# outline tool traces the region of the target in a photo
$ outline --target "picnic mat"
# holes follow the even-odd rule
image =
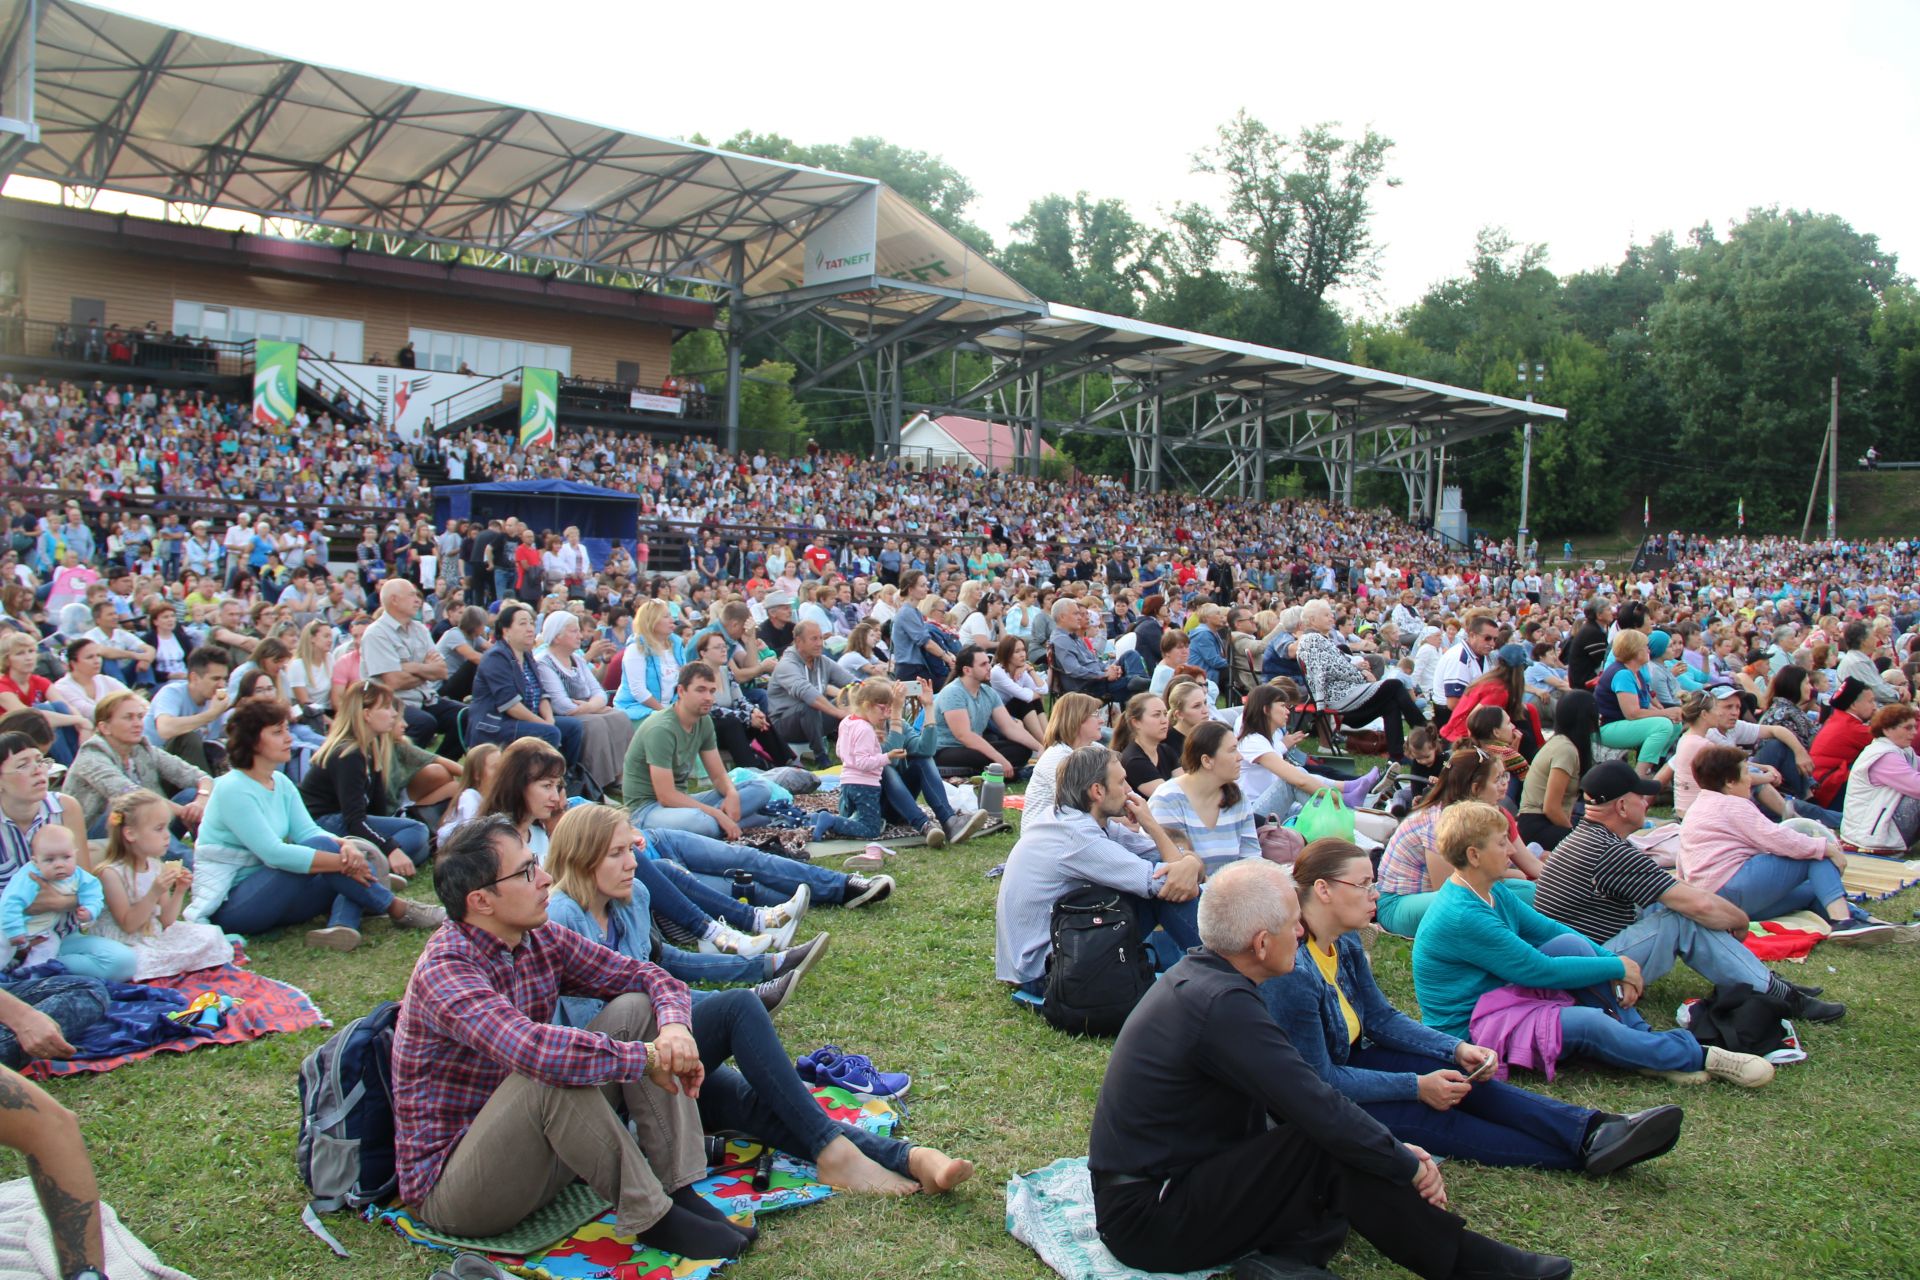
[[[289,1033],[320,1025],[330,1025],[305,992],[296,987],[260,976],[231,963],[218,968],[153,979],[140,985],[175,992],[185,1004],[208,992],[236,1002],[223,1016],[218,1027],[196,1027],[191,1033],[134,1051],[60,1061],[33,1060],[22,1073],[37,1079],[91,1072],[104,1072],[160,1052],[185,1052],[211,1044],[236,1044],[276,1032]]]
[[[853,839],[835,839],[811,842],[805,846],[809,853],[824,856],[862,852],[868,843],[877,843],[896,848],[923,846],[926,840],[920,830],[903,824],[888,824],[872,841]],[[794,803],[807,812],[838,812],[839,798],[836,792],[818,792],[813,794],[796,797]],[[976,839],[1007,829],[1008,824],[1002,818],[992,818],[974,835]]]
[[[421,1225],[403,1207],[371,1207],[364,1213],[369,1221],[384,1222],[410,1242],[438,1251],[477,1251],[507,1269],[540,1280],[704,1280],[725,1265],[725,1260],[690,1259],[642,1246],[618,1233],[614,1216],[604,1199],[582,1184],[573,1184],[551,1205],[503,1236],[481,1239],[443,1236]],[[813,1164],[777,1152],[769,1188],[763,1192],[752,1188],[753,1166],[763,1148],[752,1142],[728,1141],[725,1163],[711,1168],[707,1177],[694,1185],[697,1193],[732,1218],[751,1220],[755,1214],[815,1203],[833,1195],[832,1189],[815,1180]],[[835,1087],[812,1088],[815,1099],[832,1118],[881,1134],[892,1134],[904,1116],[897,1103],[859,1096]]]
[[[1146,1272],[1130,1268],[1115,1259],[1099,1239],[1095,1225],[1094,1199],[1085,1157],[1061,1159],[1032,1173],[1014,1175],[1007,1184],[1006,1224],[1010,1234],[1034,1251],[1046,1265],[1067,1280],[1200,1280],[1229,1271],[1227,1266],[1185,1273]]]
[[[1846,868],[1842,875],[1843,885],[1850,898],[1863,901],[1875,901],[1887,898],[1920,882],[1920,861],[1906,861],[1848,852]]]

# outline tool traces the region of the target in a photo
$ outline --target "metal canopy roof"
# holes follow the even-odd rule
[[[344,227],[724,285],[733,281],[732,250],[742,249],[741,275],[768,288],[787,287],[776,267],[790,269],[806,235],[879,184],[869,179],[755,158],[295,60],[64,0],[43,0],[33,50],[33,107],[41,144],[18,159],[13,171],[59,182]],[[957,241],[934,250],[958,261]]]

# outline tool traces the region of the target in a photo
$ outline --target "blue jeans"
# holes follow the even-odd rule
[[[724,892],[716,891],[674,860],[643,855],[637,859],[636,878],[648,892],[651,909],[696,937],[702,936],[711,921],[719,920],[740,931],[753,933],[757,922],[753,910]]]
[[[1805,908],[1826,918],[1830,905],[1846,902],[1841,874],[1831,861],[1792,859],[1769,854],[1758,854],[1748,859],[1719,890],[1719,895],[1745,910],[1753,920],[1769,919]],[[1848,904],[1849,914],[1859,917],[1866,914]]]
[[[1641,909],[1635,922],[1605,942],[1605,948],[1614,954],[1633,958],[1649,984],[1668,974],[1679,960],[1716,986],[1747,985],[1758,991],[1769,991],[1773,975],[1737,938],[1725,931],[1711,929],[1658,903]]]
[[[666,807],[655,802],[643,804],[633,811],[633,825],[644,830],[677,830],[717,840],[722,834],[719,822],[701,810],[689,807]],[[740,799],[741,825],[747,827],[766,825],[761,813],[773,797],[766,783],[755,780],[738,785],[736,789]],[[721,798],[717,791],[709,790],[692,796],[697,802],[713,807],[720,806]]]
[[[814,839],[843,838],[871,840],[878,836],[886,825],[882,813],[883,786],[842,783],[839,789],[839,813],[815,812],[811,820]],[[915,826],[924,824],[925,819],[923,813]],[[913,812],[920,813],[916,804]]]
[[[741,869],[754,875],[756,889],[764,888],[771,894],[759,905],[770,905],[787,900],[803,883],[809,886],[814,902],[835,905],[846,898],[847,874],[741,845],[735,845],[680,830],[642,828],[650,848],[661,857],[677,862],[722,893],[731,893],[730,870]]]
[[[190,870],[194,864],[193,849],[180,837],[184,830],[178,819],[174,819],[170,833],[166,858],[180,861]],[[103,814],[88,827],[88,839],[105,839],[108,835],[107,814]],[[175,794],[172,798],[173,804],[186,805],[191,803],[197,798],[197,788],[187,788]]]
[[[0,983],[0,989],[54,1021],[65,1039],[71,1042],[102,1017],[108,1006],[108,994],[101,981],[92,976],[71,973],[11,983]],[[29,1060],[11,1028],[0,1024],[0,1064],[17,1071]]]
[[[1436,1110],[1418,1099],[1362,1103],[1360,1107],[1386,1126],[1400,1141],[1421,1146],[1434,1156],[1456,1157],[1489,1166],[1576,1169],[1584,1166],[1583,1145],[1596,1113],[1492,1078],[1476,1083],[1461,1102],[1449,1110]],[[1374,1047],[1363,1047],[1352,1052],[1348,1065],[1357,1069],[1422,1075],[1458,1066],[1455,1062]]]
[[[498,730],[487,735],[476,735],[475,740],[493,742],[504,747],[524,737],[536,737],[559,750],[569,766],[578,763],[584,737],[584,729],[577,717],[557,716],[552,724],[504,718]]]
[[[59,764],[71,766],[79,746],[78,730],[72,726],[59,726],[54,729],[54,742],[48,752]],[[69,715],[74,714],[66,703],[56,700],[38,704],[38,710]]]
[[[359,928],[364,914],[384,915],[393,902],[393,893],[382,883],[363,885],[342,873],[299,873],[265,867],[235,884],[210,921],[227,932],[250,935],[304,923],[326,911],[329,927]],[[338,842],[330,837],[318,836],[299,842],[321,851],[338,852]]]
[[[412,818],[367,815],[365,820],[368,827],[378,835],[386,845],[406,855],[418,868],[424,865],[427,858],[429,835],[428,827]],[[315,823],[336,836],[347,835],[344,816],[336,813],[314,817]]]
[[[511,568],[494,568],[493,574],[494,598],[499,601],[515,597],[515,582],[517,575],[516,570]]]
[[[915,802],[916,796],[923,798],[934,819],[944,825],[955,816],[946,796],[944,783],[932,757],[911,755],[889,766],[882,776],[882,798],[885,811],[897,821],[921,825],[926,821]]]
[[[875,1162],[901,1175],[909,1175],[909,1144],[829,1119],[799,1078],[762,1002],[750,989],[713,992],[694,1005],[690,1027],[707,1074],[698,1099],[702,1129],[710,1133],[734,1131],[813,1160],[836,1138],[844,1137]],[[731,1058],[737,1068],[723,1065]]]
[[[1704,1049],[1688,1030],[1678,1028],[1655,1033],[1635,1009],[1624,1008],[1614,999],[1610,983],[1571,992],[1578,1004],[1560,1010],[1562,1037],[1561,1061],[1573,1057],[1590,1057],[1613,1066],[1666,1071],[1698,1071],[1704,1062]],[[1579,956],[1599,954],[1599,949],[1582,935],[1571,933],[1552,938],[1538,949],[1548,955]]]

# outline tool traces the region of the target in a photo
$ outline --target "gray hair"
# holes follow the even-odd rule
[[[1064,595],[1056,600],[1050,611],[1051,618],[1056,622],[1062,621],[1066,615],[1080,603],[1076,598]]]
[[[1251,949],[1255,935],[1264,930],[1280,935],[1298,919],[1298,900],[1293,878],[1283,865],[1261,859],[1248,859],[1233,863],[1212,875],[1198,907],[1198,929],[1202,943],[1218,956],[1242,955]]]
[[[1073,750],[1058,766],[1055,782],[1055,807],[1091,812],[1090,788],[1107,783],[1113,753],[1106,746],[1093,745]]]
[[[1301,606],[1300,615],[1301,624],[1305,624],[1309,616],[1315,616],[1324,615],[1331,619],[1334,615],[1334,611],[1331,605],[1324,599],[1315,599]]]

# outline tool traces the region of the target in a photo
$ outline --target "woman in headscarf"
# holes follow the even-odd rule
[[[534,664],[544,692],[552,703],[557,716],[577,717],[584,731],[580,763],[596,785],[604,788],[617,782],[622,775],[627,748],[636,724],[614,708],[587,653],[581,650],[585,632],[576,614],[558,609],[545,617],[540,634],[543,647]]]

